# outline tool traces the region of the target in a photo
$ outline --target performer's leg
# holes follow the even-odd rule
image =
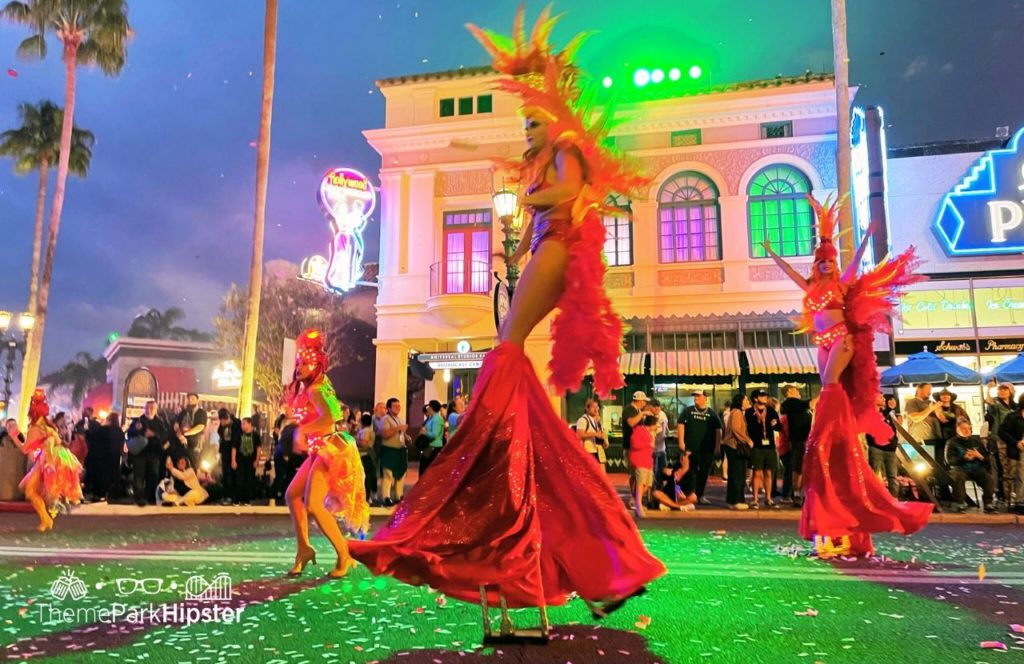
[[[392,487],[395,482],[393,472],[390,468],[384,468],[381,483],[381,501],[390,501],[391,497]]]
[[[842,339],[837,341],[828,352],[828,358],[823,372],[821,377],[823,386],[826,386],[838,382],[842,373],[849,364],[854,352],[852,335],[846,335]]]
[[[285,494],[296,535],[297,543],[296,562],[288,574],[297,576],[309,561],[315,562],[315,554],[310,544],[308,532],[308,512],[304,501],[306,490],[306,486],[313,461],[309,456],[300,467],[290,483]]]
[[[40,520],[38,531],[43,532],[53,527],[53,520],[48,511],[43,495],[43,489],[42,470],[41,465],[42,461],[38,461],[31,471],[31,475],[25,487],[25,494]]]
[[[564,289],[565,271],[568,259],[568,249],[562,242],[555,240],[546,240],[541,243],[524,270],[518,282],[508,317],[502,327],[500,339],[521,346],[537,324],[554,309]]]
[[[321,530],[331,543],[337,554],[337,562],[334,570],[330,571],[330,576],[337,578],[346,575],[352,560],[346,543],[335,518],[327,509],[324,504],[328,489],[327,470],[325,462],[321,459],[315,459],[310,470],[307,486],[306,505],[309,512],[316,521]]]

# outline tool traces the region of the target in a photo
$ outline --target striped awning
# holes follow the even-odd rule
[[[803,374],[817,373],[817,349],[808,347],[781,347],[777,348],[750,348],[745,350],[749,366],[749,373],[755,375]]]
[[[619,362],[620,371],[625,375],[643,375],[645,372],[645,364],[647,353],[641,352],[625,352],[620,355]]]
[[[651,373],[656,376],[717,376],[738,375],[740,371],[738,351],[730,349],[715,349],[713,350],[684,350],[655,352],[651,354]]]

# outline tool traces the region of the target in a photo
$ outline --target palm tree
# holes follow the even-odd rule
[[[40,59],[47,54],[46,33],[53,32],[61,43],[65,72],[65,110],[62,124],[58,165],[44,266],[38,293],[35,325],[31,334],[33,339],[24,358],[18,421],[25,423],[30,396],[38,377],[55,253],[64,201],[66,182],[70,166],[76,86],[76,68],[79,64],[97,65],[106,75],[117,75],[124,66],[130,30],[125,0],[28,0],[24,2],[15,0],[7,4],[0,14],[8,21],[27,27],[33,33],[18,46],[18,57]]]
[[[252,408],[260,302],[263,278],[262,271],[265,213],[269,168],[271,125],[276,57],[277,23],[277,0],[266,0],[265,11],[263,87],[261,113],[257,149],[256,199],[252,255],[249,282],[249,300],[247,310],[242,359],[242,380],[238,400],[238,413],[250,413]]]
[[[63,110],[49,100],[45,100],[36,105],[25,103],[19,104],[18,112],[22,122],[20,128],[8,130],[0,134],[0,156],[12,157],[15,173],[20,175],[33,171],[39,171],[39,183],[36,204],[28,312],[35,316],[38,292],[44,212],[49,169],[59,155],[61,129],[63,122]],[[93,133],[74,126],[72,133],[72,140],[69,164],[69,173],[84,178],[90,164],[94,139]],[[27,342],[32,343],[31,334]]]
[[[182,341],[199,341],[204,342],[212,340],[212,335],[192,328],[185,328],[175,324],[185,318],[185,313],[181,308],[171,307],[162,312],[157,309],[152,309],[135,317],[126,335],[128,337]]]
[[[847,43],[846,0],[832,0],[832,28],[837,115],[837,168],[839,197],[851,192],[850,98],[848,69],[849,61]],[[852,232],[839,235],[841,258],[844,265],[852,260],[854,237]],[[852,204],[848,196],[840,205],[839,230],[852,229]]]
[[[102,356],[94,358],[90,353],[82,351],[76,354],[75,359],[65,364],[62,368],[43,377],[42,382],[49,384],[52,388],[69,387],[71,391],[72,406],[78,408],[86,394],[94,387],[106,382],[107,359]]]

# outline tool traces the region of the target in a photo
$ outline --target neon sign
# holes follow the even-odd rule
[[[853,108],[851,115],[850,137],[851,149],[851,181],[855,244],[859,245],[871,224],[870,195],[870,175],[866,116],[863,108]],[[870,269],[875,263],[873,248],[869,245],[863,256],[861,268]]]
[[[1024,156],[1019,152],[1024,131],[1023,127],[1011,139],[1006,149],[988,151],[976,162],[957,186],[943,198],[933,228],[947,254],[952,256],[1016,254],[1024,253]]]
[[[217,389],[230,389],[240,387],[242,382],[242,372],[233,360],[228,360],[215,367],[212,373],[211,378],[214,384]]]
[[[300,278],[319,283],[329,290],[344,292],[353,288],[362,275],[362,260],[364,252],[362,233],[376,205],[376,195],[372,184],[366,176],[356,170],[347,168],[334,168],[324,174],[318,190],[318,200],[324,210],[329,222],[332,234],[328,258],[314,256],[303,261]]]

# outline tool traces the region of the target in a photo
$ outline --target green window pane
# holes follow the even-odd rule
[[[473,113],[474,103],[473,97],[464,97],[458,99],[458,109],[459,115],[469,115]]]
[[[455,115],[455,111],[454,98],[446,98],[440,100],[439,107],[439,113],[440,117],[451,117]]]
[[[493,109],[493,102],[492,95],[481,95],[477,97],[477,113],[491,113]]]

